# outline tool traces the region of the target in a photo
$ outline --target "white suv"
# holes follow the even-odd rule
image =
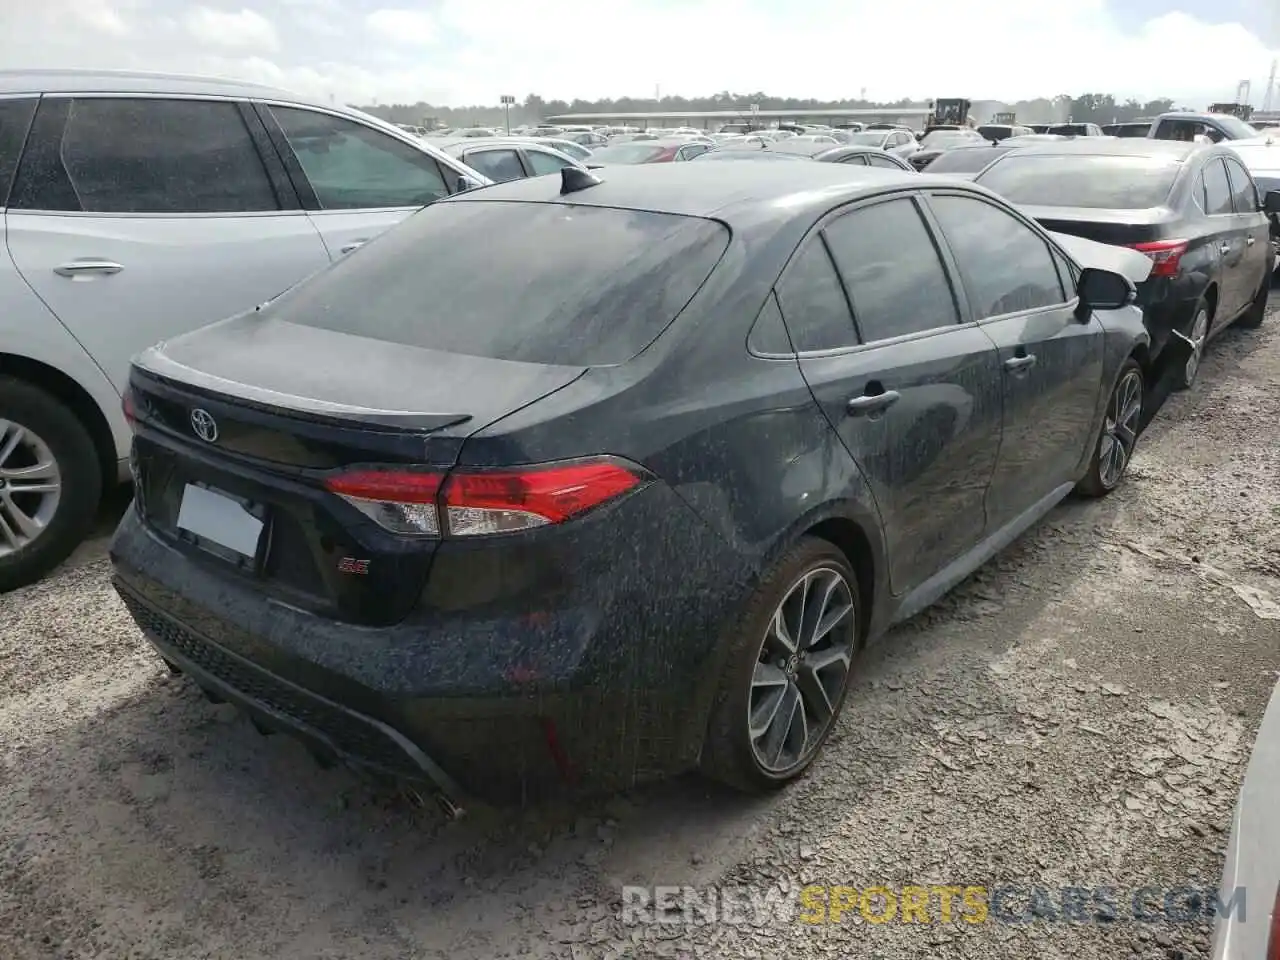
[[[0,592],[33,581],[66,557],[91,527],[104,486],[126,480],[130,434],[119,400],[132,356],[158,341],[252,308],[336,261],[435,199],[490,182],[460,162],[378,118],[254,84],[164,75],[71,71],[0,71],[0,388]]]

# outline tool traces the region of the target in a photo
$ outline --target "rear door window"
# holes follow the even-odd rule
[[[888,168],[890,169],[901,170],[901,166],[889,158],[875,155],[869,155],[867,159],[869,165],[873,167]]]
[[[1216,158],[1207,163],[1203,171],[1202,178],[1204,197],[1204,211],[1210,215],[1224,215],[1233,213],[1232,190],[1222,158]]]
[[[572,166],[569,162],[550,153],[539,150],[525,149],[525,156],[532,170],[532,176],[541,176],[559,173],[565,166]]]
[[[823,230],[834,260],[851,299],[856,322],[863,342],[870,342],[957,324],[959,316],[948,278],[931,235],[912,199],[904,198],[883,202],[850,212],[833,221]]]
[[[857,345],[858,339],[849,305],[828,249],[821,236],[813,236],[791,260],[776,288],[778,299],[792,343],[797,351],[804,352],[845,348]]]
[[[424,206],[448,195],[450,191],[440,166],[430,155],[381,131],[351,120],[309,109],[272,106],[270,112],[282,129],[323,210],[368,209]]]
[[[6,205],[9,190],[30,125],[37,102],[35,98],[23,98],[19,99],[0,99],[0,209]]]
[[[378,256],[350,257],[282,296],[269,310],[280,320],[408,346],[490,358],[558,365],[606,365],[627,362],[661,334],[709,277],[728,244],[729,230],[712,220],[649,212],[547,203],[488,202],[476,199],[442,202],[426,208],[377,240]]]
[[[274,211],[281,208],[263,161],[235,102],[153,98],[47,98],[40,111],[65,112],[60,144],[49,141],[47,155],[30,158],[39,169],[24,170],[21,179],[28,181],[24,208],[112,213],[188,214]]]
[[[524,178],[526,174],[516,149],[485,149],[469,151],[463,157],[465,163],[496,183],[505,182]]]
[[[1224,158],[1228,171],[1232,192],[1234,212],[1238,214],[1256,214],[1261,209],[1256,187],[1253,180],[1243,166],[1230,158]]]
[[[1034,231],[1012,215],[992,204],[974,198],[954,196],[933,196],[930,203],[962,274],[974,319],[978,320],[1062,304],[1066,300],[1061,279],[1047,243]]]
[[[847,164],[861,165],[866,166],[867,162],[864,154],[853,154],[844,158],[839,162]]]

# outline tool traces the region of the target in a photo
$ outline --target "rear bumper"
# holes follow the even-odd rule
[[[320,758],[338,760],[394,780],[428,783],[455,804],[463,800],[465,791],[414,743],[387,725],[308,691],[234,653],[167,616],[116,577],[116,587],[134,619],[160,655],[216,699],[230,702],[260,725],[295,736]]]
[[[715,670],[717,625],[706,611],[730,609],[712,594],[735,578],[703,540],[700,551],[684,546],[684,564],[656,543],[647,561],[689,575],[678,596],[659,583],[645,601],[633,591],[612,605],[619,578],[655,581],[636,566],[595,571],[578,585],[579,599],[538,613],[522,609],[482,620],[424,610],[392,627],[367,627],[343,623],[289,606],[173,547],[152,532],[129,509],[111,545],[116,587],[144,633],[162,655],[215,695],[235,703],[264,724],[290,732],[320,752],[408,783],[503,801],[575,784],[613,790],[690,768],[698,757]],[[686,530],[707,529],[695,521]]]

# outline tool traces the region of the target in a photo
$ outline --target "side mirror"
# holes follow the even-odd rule
[[[1271,190],[1267,192],[1264,197],[1263,208],[1267,214],[1280,214],[1280,191]]]
[[[1121,274],[1095,268],[1084,268],[1081,273],[1077,289],[1081,304],[1091,310],[1110,310],[1119,309],[1133,303],[1136,299],[1136,288],[1130,280]]]
[[[463,174],[457,178],[455,193],[459,193],[479,188],[483,186],[479,181],[467,175]]]

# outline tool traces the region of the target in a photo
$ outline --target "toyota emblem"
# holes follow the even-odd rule
[[[218,437],[218,429],[217,422],[210,413],[203,409],[198,408],[191,411],[190,420],[193,431],[199,438],[209,443],[215,442]]]

